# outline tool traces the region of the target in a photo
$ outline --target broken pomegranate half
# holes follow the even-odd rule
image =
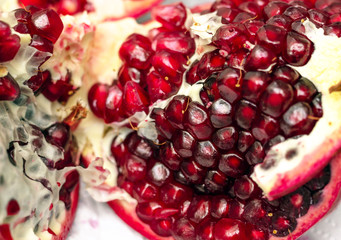
[[[333,3],[302,1],[247,1],[238,3],[227,0],[220,0],[200,14],[192,14],[180,3],[157,7],[152,11],[152,17],[162,25],[143,35],[135,33],[129,36],[120,47],[119,55],[123,63],[114,82],[95,83],[88,92],[88,104],[94,115],[109,125],[107,131],[114,131],[111,151],[118,168],[117,185],[131,195],[108,203],[122,219],[149,239],[296,239],[326,214],[337,198],[341,186],[340,169],[341,120],[337,106],[341,103],[338,73],[340,68],[340,24],[333,15],[340,14]]]

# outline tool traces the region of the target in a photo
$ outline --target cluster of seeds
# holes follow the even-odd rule
[[[318,176],[296,191],[271,203],[262,197],[262,192],[250,177],[255,165],[262,162],[271,147],[287,139],[309,133],[323,114],[320,94],[312,82],[302,76],[291,66],[302,66],[308,62],[314,50],[314,45],[305,35],[303,21],[308,19],[318,27],[323,27],[326,34],[339,36],[341,4],[317,1],[314,8],[309,1],[282,2],[278,1],[246,1],[236,7],[231,0],[222,0],[214,3],[211,8],[200,14],[217,11],[217,15],[222,17],[222,25],[212,37],[212,45],[218,49],[206,53],[192,64],[188,61],[195,51],[195,42],[184,25],[187,16],[184,6],[180,3],[156,8],[153,12],[154,19],[162,23],[162,27],[150,31],[148,37],[137,34],[130,35],[120,48],[120,56],[123,61],[118,78],[111,86],[98,83],[91,88],[87,99],[94,114],[108,123],[119,121],[141,111],[148,113],[152,104],[159,100],[171,99],[165,108],[153,108],[150,113],[158,133],[158,144],[140,136],[135,132],[131,133],[121,145],[115,145],[115,138],[111,150],[119,169],[118,184],[138,201],[136,211],[139,218],[150,226],[154,232],[161,236],[172,236],[176,239],[227,239],[249,239],[268,240],[271,235],[281,237],[290,235],[297,227],[297,219],[305,215],[311,205],[319,204],[321,191],[330,181],[330,168],[326,168]],[[184,95],[176,95],[184,78],[188,84],[202,84],[200,96],[203,105]]]

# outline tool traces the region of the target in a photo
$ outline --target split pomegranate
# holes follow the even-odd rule
[[[155,8],[151,14],[162,26],[149,31],[148,35],[132,34],[123,43],[119,51],[122,64],[118,78],[111,82],[93,84],[88,93],[88,103],[95,116],[105,121],[113,137],[111,151],[118,168],[117,184],[131,196],[108,202],[118,215],[135,229],[150,239],[296,239],[326,214],[336,199],[341,186],[339,153],[341,124],[337,107],[341,100],[339,94],[339,79],[331,73],[339,71],[340,41],[336,23],[330,22],[331,12],[320,7],[321,2],[282,1],[235,2],[223,0],[217,2],[200,14],[192,14],[180,3]],[[333,58],[321,57],[326,61],[321,65],[320,54],[328,56],[326,52]],[[91,162],[91,156],[84,153],[84,158]]]

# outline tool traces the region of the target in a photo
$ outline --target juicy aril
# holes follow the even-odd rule
[[[116,161],[118,171],[117,184],[131,196],[108,203],[119,216],[135,229],[150,239],[296,239],[327,213],[337,197],[340,187],[340,114],[337,106],[341,102],[339,75],[340,63],[340,23],[341,6],[339,2],[327,1],[269,1],[233,2],[229,0],[220,0],[200,14],[193,15],[180,3],[155,8],[152,13],[153,18],[162,24],[145,35],[131,34],[118,50],[122,63],[117,78],[111,83],[95,83],[88,92],[88,102],[93,114],[108,124],[106,131],[115,135],[111,147],[111,152]]]

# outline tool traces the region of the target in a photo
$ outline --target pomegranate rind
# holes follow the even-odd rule
[[[270,237],[270,240],[281,240],[296,239],[318,222],[322,218],[324,217],[337,202],[340,193],[341,185],[341,174],[340,176],[341,168],[341,153],[339,153],[333,157],[330,163],[330,168],[332,169],[331,174],[331,178],[329,184],[325,186],[321,195],[320,201],[316,205],[312,205],[309,209],[308,213],[302,217],[297,219],[297,226],[294,232],[290,235],[286,237],[276,237],[274,236]]]
[[[161,237],[154,233],[153,231],[148,224],[143,223],[138,217],[135,211],[136,205],[137,204],[132,202],[128,202],[124,200],[116,200],[108,202],[108,204],[121,219],[125,222],[132,228],[148,239],[151,240],[172,240],[175,238],[171,237]]]
[[[70,194],[72,202],[70,210],[67,211],[65,216],[65,220],[63,224],[61,229],[61,233],[58,235],[53,237],[52,240],[65,240],[72,226],[73,221],[74,221],[77,209],[79,197],[80,184],[78,183],[75,187],[71,194]]]

